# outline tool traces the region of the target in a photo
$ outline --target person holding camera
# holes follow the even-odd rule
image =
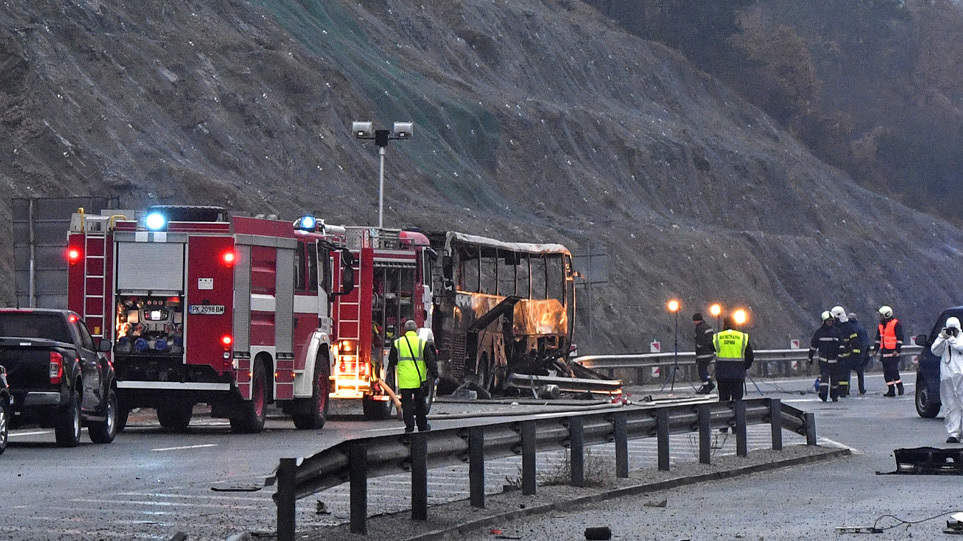
[[[941,356],[940,373],[940,395],[945,416],[944,423],[948,434],[947,443],[959,443],[963,437],[963,338],[961,338],[961,325],[959,319],[951,316],[931,346],[932,354]]]
[[[404,325],[405,334],[393,341],[389,355],[388,371],[397,366],[397,382],[401,397],[402,410],[406,433],[413,432],[416,424],[420,432],[431,430],[427,420],[427,408],[426,401],[430,384],[438,378],[438,370],[436,365],[434,348],[425,340],[418,337],[416,321],[407,320]]]

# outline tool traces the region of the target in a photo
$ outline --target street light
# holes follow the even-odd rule
[[[365,122],[353,121],[352,126],[352,132],[357,139],[364,140],[374,140],[379,149],[380,168],[379,173],[379,206],[378,225],[379,229],[383,227],[383,203],[384,181],[384,164],[385,150],[389,140],[399,140],[410,139],[413,134],[413,122],[394,122],[391,130],[374,130],[372,121]]]
[[[709,310],[710,314],[714,316],[717,321],[717,325],[716,330],[717,332],[721,330],[721,318],[722,308],[720,304],[715,303],[710,306]]]
[[[736,325],[742,326],[748,321],[748,316],[746,310],[740,308],[734,311],[732,315],[733,321]]]

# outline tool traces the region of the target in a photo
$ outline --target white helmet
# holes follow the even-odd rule
[[[956,317],[949,317],[946,322],[946,327],[948,328],[952,327],[961,330],[961,325],[960,320]]]
[[[821,321],[824,322],[828,320],[833,319],[833,315],[828,311],[823,311],[821,315]]]
[[[831,309],[831,315],[842,323],[847,322],[848,318],[846,310],[841,306],[836,306]]]
[[[893,317],[893,311],[891,307],[884,305],[879,308],[879,314],[884,318],[888,319]]]

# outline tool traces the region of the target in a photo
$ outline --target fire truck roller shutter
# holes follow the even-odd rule
[[[180,242],[118,242],[116,258],[117,264],[117,277],[116,282],[118,291],[163,291],[181,293],[184,289],[185,244]]]
[[[233,322],[234,342],[233,346],[235,352],[250,352],[251,299],[251,247],[247,245],[235,245],[235,251],[237,255],[237,262],[234,268],[234,303]]]

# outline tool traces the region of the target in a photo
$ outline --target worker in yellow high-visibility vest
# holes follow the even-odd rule
[[[752,365],[754,358],[753,350],[749,342],[749,334],[733,329],[735,323],[728,316],[723,323],[724,330],[716,333],[713,339],[713,343],[716,354],[716,376],[720,401],[742,400],[746,372]]]
[[[405,334],[392,342],[388,365],[389,372],[397,365],[397,383],[401,396],[402,410],[406,433],[413,432],[416,424],[419,431],[431,430],[427,420],[427,407],[425,401],[428,395],[429,385],[433,385],[438,376],[433,344],[419,338],[415,321],[409,320],[404,323]]]

